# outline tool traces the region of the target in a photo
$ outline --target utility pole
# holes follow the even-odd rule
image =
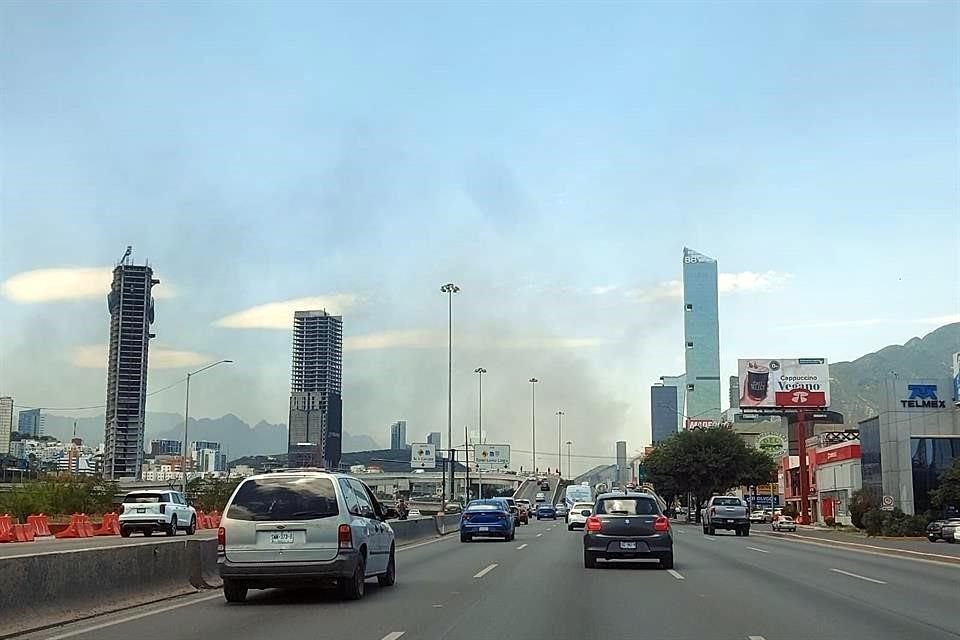
[[[537,474],[536,453],[536,434],[535,411],[535,389],[536,385],[539,381],[537,378],[533,377],[528,381],[531,385],[532,399],[531,406],[532,428],[532,458],[533,462],[532,467],[534,476]]]

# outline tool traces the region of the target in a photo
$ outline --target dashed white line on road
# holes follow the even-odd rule
[[[684,580],[685,578],[678,572],[672,569],[668,569],[667,572],[672,576],[678,580]]]
[[[714,538],[708,535],[704,535],[703,538],[708,541],[710,542],[714,542],[715,540]]]
[[[540,533],[536,534],[536,537],[540,537],[544,534],[543,533]]]
[[[527,543],[525,543],[517,547],[518,550],[521,550],[528,546]]]
[[[381,639],[384,640],[397,640],[406,633],[402,631],[396,631],[388,634]]]
[[[849,572],[836,568],[831,568],[830,571],[858,579],[878,584],[887,584],[886,582],[872,578]]]
[[[482,578],[488,573],[495,569],[498,565],[497,563],[493,563],[483,569],[473,576],[476,578]]]
[[[747,546],[746,549],[747,549],[762,553],[770,553],[768,552],[770,551],[759,548],[750,546]]]
[[[747,637],[748,640],[767,640],[762,636],[752,636],[752,635]]]

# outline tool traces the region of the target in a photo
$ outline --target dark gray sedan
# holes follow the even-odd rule
[[[595,568],[598,560],[658,560],[661,569],[672,569],[674,560],[672,536],[669,519],[663,514],[654,495],[640,493],[601,494],[597,499],[593,511],[586,520],[583,541],[584,568]]]

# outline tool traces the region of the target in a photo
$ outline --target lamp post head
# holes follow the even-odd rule
[[[487,373],[487,371],[486,369],[482,367],[479,367],[475,369],[474,372],[482,375],[483,374]]]
[[[441,288],[441,292],[451,294],[456,293],[460,291],[459,287],[453,283],[446,283]]]
[[[528,381],[531,383],[537,383],[540,381],[536,378],[532,378]]]
[[[565,415],[565,412],[561,409],[562,410],[558,410],[555,415],[561,416]]]

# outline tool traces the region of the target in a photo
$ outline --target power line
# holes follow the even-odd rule
[[[14,407],[20,409],[40,409],[48,411],[71,411],[86,410],[106,408],[107,404],[73,407],[49,407],[45,405],[23,405],[15,404]],[[158,394],[180,385],[186,381],[186,376],[177,381],[161,388],[149,392],[145,395],[148,397]]]

